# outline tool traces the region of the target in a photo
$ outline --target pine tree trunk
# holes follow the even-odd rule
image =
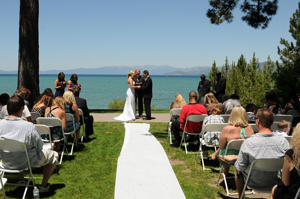
[[[39,40],[38,27],[39,5],[39,0],[20,0],[20,8],[19,31],[19,44],[18,67],[18,89],[26,88],[30,90],[31,94],[28,100],[32,106],[34,101],[39,94]]]

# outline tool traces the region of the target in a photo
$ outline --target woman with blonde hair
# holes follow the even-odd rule
[[[62,132],[63,133],[62,129],[65,130],[66,128],[66,123],[65,104],[64,100],[62,97],[58,96],[53,100],[52,105],[51,105],[45,109],[45,115],[46,117],[57,118],[61,120],[62,122],[62,127],[52,127],[51,130],[51,136],[52,140],[60,140],[63,136]],[[55,142],[54,149],[56,152],[57,150],[58,152],[60,143],[59,142]],[[44,96],[46,96],[45,94]]]
[[[126,94],[126,100],[123,112],[120,116],[113,118],[115,120],[122,121],[126,121],[135,120],[136,107],[135,102],[135,89],[139,89],[140,88],[139,84],[138,86],[135,86],[135,82],[133,80],[135,73],[132,69],[128,74],[127,76],[127,80],[128,88]]]
[[[176,94],[175,99],[171,104],[170,109],[170,110],[174,108],[181,108],[186,105],[186,101],[184,99],[181,94]]]
[[[74,119],[74,121],[66,121],[67,127],[65,131],[65,132],[69,132],[74,131],[73,122],[75,122],[76,140],[77,143],[79,137],[80,131],[80,119],[78,107],[76,103],[75,97],[73,93],[70,91],[65,91],[63,95],[63,99],[65,100],[66,105],[65,109],[66,113],[69,113],[73,115]]]
[[[32,111],[32,112],[36,112],[40,114],[42,118],[43,117],[45,116],[45,110],[46,108],[51,106],[52,105],[52,101],[53,101],[52,97],[51,97],[47,95],[43,95],[41,99],[33,106]]]
[[[300,187],[300,123],[298,123],[293,132],[293,136],[291,144],[291,149],[289,149],[286,153],[286,154],[283,166],[281,180],[278,181],[278,184],[274,186],[272,190],[272,194],[271,198],[274,199],[294,199],[297,192]]]
[[[218,105],[220,108],[223,114],[224,112],[224,108],[223,104],[218,102],[218,101],[214,95],[213,93],[207,93],[204,98],[204,102],[205,106],[206,109],[208,114],[211,114],[209,113],[212,106],[214,105]]]
[[[250,136],[254,134],[252,127],[248,124],[248,122],[245,109],[241,106],[238,105],[233,108],[229,119],[228,122],[229,125],[223,128],[220,136],[219,143],[219,149],[210,156],[213,160],[217,157],[218,157],[219,161],[221,162],[225,160],[225,161],[232,162],[237,160],[238,155],[239,151],[237,150],[229,149],[226,156],[224,156],[228,142],[234,139],[246,139],[250,137]],[[224,168],[224,174],[227,176],[229,169],[229,165],[225,167]],[[217,156],[218,154],[221,156]]]

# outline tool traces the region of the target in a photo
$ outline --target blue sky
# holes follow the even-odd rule
[[[94,68],[108,66],[123,66],[168,65],[180,68],[189,68],[195,66],[211,66],[215,59],[217,66],[222,66],[227,55],[230,63],[237,60],[242,53],[249,62],[254,53],[261,63],[265,61],[269,55],[273,61],[279,60],[277,49],[281,37],[290,41],[294,41],[288,31],[289,27],[289,19],[298,7],[298,0],[279,0],[279,8],[276,14],[272,19],[267,30],[253,29],[240,19],[242,15],[239,9],[234,10],[234,19],[232,23],[225,22],[220,25],[212,25],[206,16],[206,12],[209,7],[208,0],[90,0],[86,1],[80,0],[40,0],[39,30],[40,70],[86,68]],[[0,5],[0,70],[17,70],[18,64],[18,42],[19,12],[20,0],[1,0]]]

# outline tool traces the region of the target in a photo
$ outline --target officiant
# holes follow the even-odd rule
[[[135,102],[136,106],[138,103],[138,108],[139,116],[135,118],[137,118],[137,119],[141,117],[142,117],[143,111],[143,91],[140,89],[135,89]],[[144,82],[144,77],[140,75],[140,70],[138,69],[135,70],[135,75],[133,79],[133,82],[134,80],[136,86],[138,85],[142,86]]]

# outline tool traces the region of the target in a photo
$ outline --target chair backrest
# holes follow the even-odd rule
[[[39,113],[35,112],[31,112],[31,118],[34,122],[38,117],[42,117],[41,116]]]
[[[232,109],[228,110],[227,110],[225,114],[231,114],[232,110]]]
[[[206,124],[204,128],[202,133],[210,131],[208,132],[222,132],[222,130],[224,127],[230,125],[227,123],[208,123],[210,124]]]
[[[66,113],[66,121],[74,121],[74,116],[72,114],[68,113]]]
[[[82,109],[78,108],[79,114],[81,116],[83,116],[83,112]]]
[[[274,116],[274,122],[278,122],[282,120],[285,120],[291,123],[293,120],[293,116],[291,115],[284,115],[278,114]]]
[[[229,149],[240,150],[241,146],[243,143],[244,139],[236,139],[232,140],[228,142],[226,150],[225,155],[227,155],[227,152]]]
[[[224,122],[227,123],[228,123],[229,117],[230,119],[230,114],[221,114],[220,117],[221,115],[224,119]]]
[[[23,169],[29,168],[31,174],[31,169],[26,145],[23,143],[18,141],[12,140],[1,138],[0,139],[0,150],[3,150],[4,153],[20,152],[24,151],[27,159],[27,167],[25,168],[19,169],[21,170],[25,170]]]
[[[252,123],[250,124],[249,124],[252,128],[255,133],[259,132],[258,131],[258,130],[255,123],[254,124]]]
[[[38,131],[40,135],[48,135],[49,139],[49,142],[52,143],[51,133],[50,129],[47,125],[43,124],[35,124],[35,126]]]
[[[285,136],[286,140],[287,139],[290,144],[291,144],[292,138],[292,136]]]
[[[289,110],[286,115],[292,115],[294,117],[300,117],[300,111],[294,110]]]
[[[300,193],[300,188],[299,188],[296,194],[294,199],[299,199]]]
[[[204,114],[190,114],[192,115],[188,115],[188,117],[186,119],[184,127],[184,131],[187,133],[190,133],[186,131],[187,123],[190,122],[200,122],[204,120],[208,115]],[[200,133],[202,132],[197,132]]]
[[[37,124],[44,124],[51,127],[52,126],[63,126],[62,123],[62,121],[58,118],[48,118],[40,117],[36,119]]]
[[[170,110],[170,120],[172,116],[175,115],[180,115],[182,108],[174,108]]]
[[[258,159],[252,162],[251,166],[250,167],[250,171],[252,168],[252,170],[269,171],[277,171],[282,169],[284,161],[284,158],[276,158],[278,159],[272,158],[274,159]]]

